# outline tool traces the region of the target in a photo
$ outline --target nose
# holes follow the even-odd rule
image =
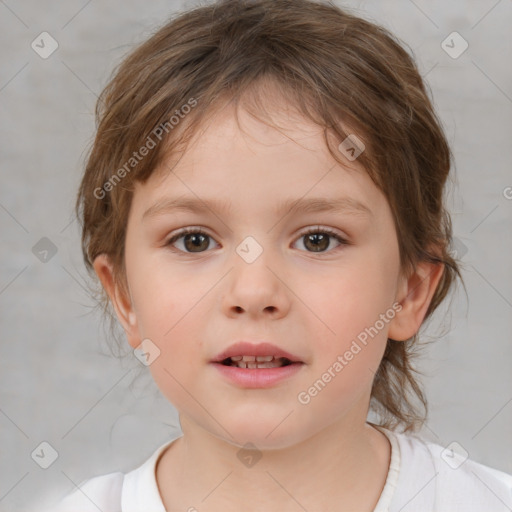
[[[253,263],[248,263],[237,254],[234,255],[234,268],[228,275],[228,282],[222,305],[224,313],[231,317],[237,317],[244,314],[255,320],[265,318],[277,319],[286,315],[290,308],[290,291],[286,284],[287,277],[281,273],[275,259],[270,256],[269,251],[264,251]]]

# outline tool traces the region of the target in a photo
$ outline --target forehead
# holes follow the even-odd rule
[[[144,185],[137,184],[134,202],[141,215],[150,215],[159,209],[181,201],[181,205],[199,209],[206,200],[215,198],[216,206],[225,211],[231,211],[231,204],[255,206],[255,197],[268,208],[271,203],[276,213],[284,206],[289,208],[308,205],[311,209],[323,207],[314,200],[322,197],[348,212],[373,214],[382,200],[380,193],[364,169],[355,161],[337,162],[329,152],[324,140],[323,129],[306,119],[289,105],[282,106],[272,114],[272,124],[256,118],[244,109],[238,109],[238,120],[234,107],[219,110],[196,130],[187,146],[181,153],[172,155],[164,161]]]

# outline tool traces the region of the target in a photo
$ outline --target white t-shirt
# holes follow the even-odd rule
[[[512,475],[497,470],[463,457],[452,450],[425,440],[414,434],[405,434],[378,427],[388,438],[391,444],[391,459],[386,482],[374,512],[510,512],[512,508]],[[157,461],[162,453],[176,438],[158,448],[144,464],[126,474],[116,472],[86,480],[73,492],[52,508],[52,512],[154,512],[166,512],[159,493],[155,473]]]

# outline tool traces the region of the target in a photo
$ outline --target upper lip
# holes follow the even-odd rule
[[[233,356],[267,356],[271,355],[277,358],[286,358],[293,362],[302,362],[299,357],[284,350],[275,345],[266,342],[254,344],[242,341],[233,344],[214,358],[212,362],[221,362]]]

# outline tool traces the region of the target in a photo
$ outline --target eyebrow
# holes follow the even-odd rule
[[[327,212],[331,212],[363,217],[373,217],[373,212],[367,205],[353,198],[347,197],[334,198],[317,197],[313,198],[307,198],[289,199],[279,203],[275,211],[276,214],[282,214]],[[202,199],[184,196],[175,198],[166,198],[158,201],[144,212],[142,216],[143,220],[161,215],[172,213],[178,211],[182,211],[196,213],[203,213],[208,211],[228,213],[232,210],[229,201],[224,201],[214,198],[208,198]]]

